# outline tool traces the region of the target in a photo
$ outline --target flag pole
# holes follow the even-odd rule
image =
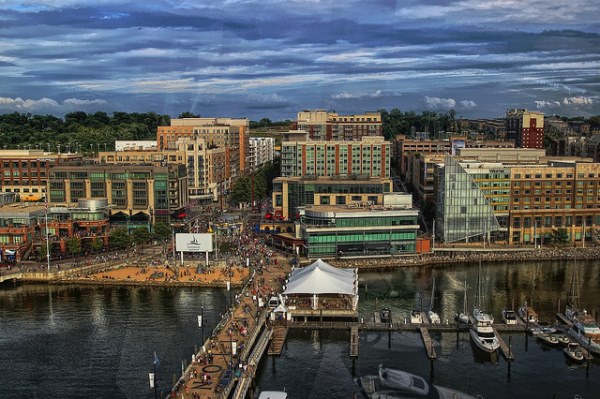
[[[46,240],[46,248],[47,266],[47,270],[49,274],[50,272],[50,254],[49,245],[50,247],[49,238],[48,217],[48,202],[47,195],[46,193],[45,200],[45,220]]]

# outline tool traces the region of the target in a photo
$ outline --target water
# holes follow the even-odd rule
[[[197,319],[202,307],[209,326],[205,334],[220,320],[220,315],[226,306],[227,296],[224,290],[184,288],[133,288],[27,285],[14,287],[10,285],[0,288],[0,398],[37,398],[58,397],[81,398],[153,398],[148,379],[155,350],[161,360],[157,370],[159,390],[166,392],[172,385],[173,374],[180,375],[182,358],[189,362],[195,346],[201,342]],[[359,358],[353,362],[349,355],[349,333],[345,331],[313,331],[291,330],[283,354],[276,358],[266,358],[259,364],[258,383],[262,389],[286,389],[292,398],[351,398],[356,390],[352,379],[356,376],[376,373],[378,364],[405,370],[432,379],[431,364],[426,358],[420,336],[414,333],[361,332]],[[480,357],[472,348],[467,333],[432,334],[439,359],[433,363],[433,382],[490,398],[525,397],[572,398],[575,392],[592,399],[600,389],[600,362],[594,360],[587,379],[585,366],[569,366],[560,349],[548,349],[522,334],[513,335],[512,342],[516,360],[510,365],[501,358]],[[389,272],[359,273],[367,284],[361,288],[360,315],[367,320],[376,307],[390,306],[395,321],[402,321],[414,307],[429,308],[432,276],[436,277],[435,308],[444,320],[453,318],[455,313],[462,308],[464,280],[469,284],[469,309],[473,305],[477,276],[477,265],[421,269],[412,268]],[[565,300],[573,265],[564,262],[533,264],[503,264],[484,266],[482,276],[486,307],[500,320],[500,311],[514,300],[517,307],[527,298],[537,310],[542,320],[552,321],[560,297]],[[591,311],[600,306],[600,266],[594,262],[580,262],[581,302]]]

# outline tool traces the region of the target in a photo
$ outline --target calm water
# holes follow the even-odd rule
[[[182,358],[188,362],[195,347],[201,341],[197,320],[202,308],[211,329],[226,306],[227,296],[223,290],[196,289],[75,287],[71,286],[9,286],[0,288],[0,398],[41,398],[54,397],[77,398],[152,398],[147,373],[152,370],[153,351],[157,352],[161,360],[158,370],[158,386],[166,392],[172,384],[173,374],[180,374]],[[341,331],[313,331],[291,330],[286,348],[280,357],[263,359],[259,367],[258,385],[264,389],[286,389],[292,398],[351,398],[355,391],[353,380],[355,376],[376,373],[378,363],[419,374],[438,383],[490,398],[523,397],[572,398],[576,392],[587,398],[598,398],[600,390],[600,362],[594,361],[587,377],[585,366],[569,366],[560,349],[548,349],[521,334],[511,337],[516,360],[510,367],[504,360],[481,357],[473,349],[466,333],[433,334],[439,359],[432,365],[426,358],[420,336],[414,333],[361,332],[360,355],[354,363],[349,356],[349,333]],[[361,273],[368,286],[361,289],[361,317],[370,318],[375,307],[390,306],[396,321],[402,321],[414,307],[429,307],[432,276],[436,278],[435,307],[444,319],[452,319],[457,310],[462,309],[464,280],[469,284],[469,308],[473,304],[478,265],[429,269],[410,269],[381,273]],[[484,302],[498,320],[502,308],[514,301],[516,307],[526,298],[531,298],[542,319],[552,320],[559,298],[565,299],[573,264],[556,263],[496,265],[483,267]],[[589,310],[600,309],[600,264],[579,262],[582,302]]]

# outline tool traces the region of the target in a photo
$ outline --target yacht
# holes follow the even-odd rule
[[[516,312],[514,310],[510,309],[503,309],[502,314],[502,318],[504,323],[508,325],[514,325],[518,324]]]
[[[419,376],[401,370],[386,368],[380,365],[378,375],[367,375],[354,380],[360,389],[362,394],[365,399],[426,398],[430,398],[443,399],[447,398],[460,399],[475,399],[475,397],[459,391],[444,387],[435,385],[429,385],[426,380]]]
[[[519,308],[518,313],[522,320],[527,324],[537,324],[539,320],[538,315],[535,311],[530,305],[529,307],[526,300],[523,305]]]
[[[575,264],[571,280],[569,294],[565,314],[566,317],[571,321],[572,325],[568,328],[567,333],[579,343],[583,347],[587,349],[594,354],[600,355],[600,328],[592,315],[588,314],[587,310],[579,308],[579,289],[577,279],[577,268]]]
[[[411,311],[411,315],[410,322],[413,324],[422,324],[423,322],[422,312],[419,310],[416,309]]]
[[[569,361],[573,362],[574,363],[579,363],[583,362],[584,358],[584,355],[580,345],[578,343],[572,342],[570,343],[569,343],[567,347],[563,349],[563,351],[567,357]]]
[[[381,309],[380,314],[380,319],[382,323],[390,323],[391,321],[391,310],[387,307],[385,307]]]
[[[481,300],[481,261],[480,261],[477,285],[477,304],[473,311],[473,317],[475,322],[470,331],[470,335],[473,342],[477,347],[486,352],[491,353],[495,352],[500,346],[499,340],[492,327],[493,321],[493,317],[482,309]]]
[[[430,307],[428,313],[427,311],[427,316],[431,324],[441,324],[441,320],[439,315],[433,310],[434,306],[435,284],[435,277],[433,278],[432,291],[430,301]]]

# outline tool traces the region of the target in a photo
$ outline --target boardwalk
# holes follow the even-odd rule
[[[499,342],[500,346],[500,350],[505,359],[509,361],[513,361],[514,359],[514,355],[512,351],[512,349],[504,340],[496,330],[494,327],[494,333],[496,336]]]
[[[273,326],[272,333],[272,337],[270,347],[269,345],[268,355],[280,355],[282,351],[287,337],[288,329],[286,326],[281,325]]]
[[[424,327],[419,327],[419,329],[426,351],[427,355],[430,360],[434,359],[438,358],[437,357],[434,346],[433,347],[433,342],[429,334],[428,328]]]

